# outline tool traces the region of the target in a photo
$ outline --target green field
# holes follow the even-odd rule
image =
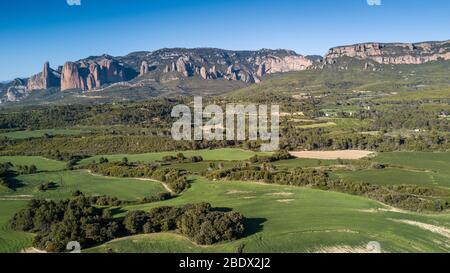
[[[229,161],[244,160],[248,159],[256,154],[268,154],[266,153],[258,153],[250,151],[239,149],[228,148],[228,149],[205,150],[189,151],[181,151],[186,157],[197,156],[202,156],[204,160],[208,161],[215,160]],[[98,162],[101,157],[108,158],[109,161],[120,161],[126,156],[130,162],[148,162],[160,160],[166,156],[176,156],[178,152],[160,152],[158,153],[132,154],[106,155],[101,155],[85,159],[80,162],[80,165],[88,164],[93,162],[94,160]]]
[[[364,198],[331,192],[291,187],[240,182],[210,182],[202,178],[197,178],[190,189],[178,198],[159,203],[127,207],[126,210],[148,210],[153,207],[168,205],[179,205],[196,202],[209,202],[215,207],[232,208],[247,216],[248,236],[238,241],[206,247],[197,246],[185,239],[173,234],[165,234],[143,235],[117,240],[89,250],[91,252],[103,252],[109,248],[116,252],[235,252],[238,247],[244,247],[244,252],[305,252],[326,251],[331,247],[364,248],[369,241],[379,241],[386,252],[449,252],[449,238],[413,225],[398,222],[394,220],[407,220],[448,227],[449,215],[435,216],[423,216],[411,213],[402,213],[378,210],[385,206]]]
[[[236,166],[239,162],[240,161],[201,161],[203,162],[193,163],[184,163],[172,164],[165,166],[162,167],[165,168],[174,168],[178,169],[185,170],[192,173],[200,173],[208,170],[210,166],[208,165],[213,162],[216,166],[221,163],[221,165],[222,163],[224,168],[232,168]]]
[[[364,182],[373,184],[384,185],[393,185],[412,184],[421,186],[430,187],[437,186],[433,178],[432,174],[425,172],[413,171],[391,168],[393,169],[373,170],[368,170],[340,172],[337,175],[341,178],[353,182]]]
[[[337,124],[333,122],[321,122],[323,123],[318,123],[307,125],[300,125],[296,126],[297,128],[306,129],[324,128],[337,126]]]
[[[284,160],[272,163],[275,167],[283,169],[284,168],[296,168],[300,167],[305,168],[311,167],[328,166],[333,165],[337,163],[336,160],[324,160],[312,159],[298,158],[296,159]]]
[[[247,235],[240,240],[205,247],[197,245],[186,238],[174,233],[141,235],[118,239],[85,251],[90,252],[104,252],[108,249],[118,252],[234,252],[241,248],[245,252],[323,252],[341,250],[350,251],[362,251],[369,241],[379,241],[386,252],[449,252],[450,246],[450,213],[430,215],[395,210],[370,199],[333,192],[294,187],[246,182],[213,182],[196,175],[190,188],[177,197],[168,201],[124,207],[124,211],[149,209],[161,206],[179,206],[190,203],[207,202],[218,208],[232,208],[247,217]],[[22,175],[15,177],[20,186],[14,191],[3,188],[0,192],[0,252],[17,252],[31,245],[31,235],[10,231],[5,224],[13,213],[25,206],[25,201],[12,201],[18,199],[44,198],[58,200],[67,198],[77,189],[88,195],[108,195],[132,201],[166,191],[160,183],[129,178],[112,178],[93,175],[85,170],[65,171],[65,163],[37,157],[0,157],[0,162],[11,162],[24,165],[36,164],[40,172],[32,175]],[[366,182],[385,185],[400,184],[416,184],[426,186],[450,186],[450,153],[380,153],[372,162],[390,164],[389,168],[380,170],[372,169],[356,171],[338,171],[337,175],[346,180]],[[208,168],[210,162],[223,163],[226,168],[233,167],[238,161],[247,159],[256,153],[237,149],[221,149],[183,152],[185,156],[200,155],[207,161],[196,163],[181,163],[165,166],[185,169],[193,173],[200,173]],[[278,168],[332,166],[336,164],[336,160],[292,159],[272,163]],[[131,161],[151,161],[158,160],[167,155],[177,155],[173,153],[153,153],[137,155],[122,155],[108,156],[111,160],[120,160],[125,156]],[[45,182],[54,182],[59,185],[56,189],[38,193],[37,186]],[[83,160],[85,165],[95,158]],[[121,212],[117,217],[123,216],[125,212]]]
[[[344,179],[348,179],[352,181],[366,182],[374,184],[386,185],[393,184],[413,184],[421,186],[436,186],[450,188],[450,153],[406,152],[395,152],[391,153],[381,153],[372,161],[392,165],[392,167],[381,170],[369,170],[338,172],[339,176]]]
[[[8,226],[8,222],[15,213],[26,205],[26,201],[6,201],[0,200],[0,253],[12,253],[19,252],[23,249],[28,247],[31,245],[32,235],[19,232],[12,231]]]
[[[43,157],[33,156],[0,156],[0,163],[4,163],[9,162],[13,164],[14,165],[34,165],[37,167],[38,171],[57,171],[62,170],[66,167],[66,163],[64,162],[53,160],[48,159]]]
[[[14,196],[27,196],[28,198],[63,199],[70,197],[77,189],[88,195],[109,195],[124,200],[134,201],[140,198],[152,196],[159,193],[165,192],[163,186],[158,182],[148,181],[129,178],[116,178],[97,176],[91,174],[84,170],[82,171],[68,171],[41,173],[30,175],[24,175],[14,178],[23,185],[13,191],[0,191],[0,198],[5,197],[10,198]],[[55,182],[59,186],[55,189],[44,192],[40,192],[36,190],[37,186],[45,182]]]
[[[48,129],[44,130],[32,130],[20,131],[16,131],[5,133],[0,133],[0,137],[5,137],[13,139],[21,139],[36,138],[40,138],[46,135],[54,136],[59,135],[71,136],[89,133],[89,131],[82,130],[78,129]]]

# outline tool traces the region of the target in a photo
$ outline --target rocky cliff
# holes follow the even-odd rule
[[[25,79],[20,79],[18,78],[10,82],[4,84],[0,84],[0,104],[1,104],[5,102],[16,102],[21,100],[25,98],[29,95],[29,93],[27,85],[27,80]]]
[[[303,56],[289,50],[276,50],[264,49],[256,51],[235,51],[210,48],[203,48],[187,49],[183,48],[163,49],[151,52],[136,52],[120,57],[114,57],[107,55],[91,57],[74,62],[67,62],[57,71],[50,68],[49,62],[45,64],[42,72],[29,78],[26,85],[28,90],[47,89],[53,87],[60,87],[62,91],[75,89],[84,91],[99,90],[106,86],[113,84],[125,84],[129,81],[138,82],[155,81],[163,83],[195,77],[204,80],[242,81],[248,84],[259,83],[266,75],[311,69],[319,69],[339,63],[339,59],[344,57],[367,61],[365,69],[370,69],[375,63],[396,65],[401,64],[419,64],[441,60],[450,60],[450,41],[442,42],[425,42],[412,44],[392,43],[367,43],[331,48],[324,58],[317,56]]]
[[[74,62],[67,62],[58,71],[52,70],[47,62],[42,72],[29,78],[28,85],[28,90],[46,89],[52,87],[60,87],[62,91],[75,89],[85,91],[97,90],[106,85],[122,82],[126,82],[138,77],[137,82],[140,77],[157,81],[164,81],[195,77],[199,77],[204,80],[217,80],[240,81],[251,84],[260,82],[265,75],[270,74],[304,70],[312,66],[313,61],[292,51],[284,50],[234,51],[210,48],[176,49],[163,49],[152,52],[137,52],[121,57],[114,57],[106,55],[88,58]]]
[[[117,83],[117,82],[128,81],[134,78],[138,74],[135,71],[126,67],[113,58],[105,55],[105,56],[87,59],[76,62],[66,62],[63,67],[61,74],[61,90],[79,89],[85,91],[95,90],[106,84]]]
[[[213,80],[222,79],[233,81],[242,81],[248,83],[254,83],[259,82],[264,75],[269,74],[304,70],[312,66],[313,61],[292,51],[284,50],[269,50],[265,49],[257,51],[232,51],[212,48],[180,49],[163,49],[152,52],[136,52],[119,58],[120,61],[140,71],[140,76],[144,76],[156,78],[162,77],[166,74],[171,74],[182,78],[186,78],[198,76],[204,80]]]
[[[330,49],[328,53],[325,57],[325,62],[328,64],[334,64],[338,58],[344,57],[348,57],[366,60],[371,60],[381,64],[392,64],[396,65],[405,64],[421,64],[433,61],[444,60],[450,60],[450,39],[449,41],[439,42],[425,42],[413,44],[401,43],[368,43],[337,47]]]
[[[59,72],[54,70],[50,68],[50,66],[49,62],[46,62],[43,67],[43,71],[33,76],[28,79],[27,89],[30,90],[36,90],[47,89],[53,87],[58,87],[60,84],[60,80],[61,76]]]

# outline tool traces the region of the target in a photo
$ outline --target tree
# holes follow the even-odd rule
[[[143,231],[143,226],[148,222],[149,218],[146,212],[142,211],[130,211],[125,217],[123,221],[124,226],[127,231],[131,234],[135,234],[142,233]]]

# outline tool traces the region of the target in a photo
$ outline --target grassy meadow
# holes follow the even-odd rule
[[[26,248],[31,246],[32,235],[14,231],[9,228],[8,222],[13,215],[18,211],[26,206],[26,201],[8,201],[0,199],[0,253],[17,253]]]
[[[147,210],[162,206],[181,206],[189,203],[210,202],[213,207],[234,209],[247,217],[246,237],[236,241],[209,246],[200,246],[175,233],[140,235],[118,239],[90,249],[85,252],[105,252],[111,249],[115,252],[183,252],[236,252],[240,250],[253,253],[264,252],[334,252],[338,251],[355,252],[365,251],[368,241],[379,241],[384,252],[450,252],[450,217],[449,213],[433,214],[422,214],[394,209],[367,198],[334,192],[295,187],[247,182],[213,182],[199,176],[193,176],[191,187],[176,198],[161,202],[123,207],[115,217],[120,217],[130,210]],[[31,235],[13,231],[8,228],[7,221],[16,212],[25,206],[27,201],[22,199],[40,198],[58,200],[68,198],[74,191],[79,190],[88,195],[108,195],[131,201],[166,191],[160,182],[126,178],[113,178],[94,175],[85,170],[67,170],[64,163],[39,157],[15,157],[0,157],[0,162],[10,162],[20,165],[36,164],[39,173],[14,177],[18,186],[15,190],[0,188],[0,252],[18,252],[31,245]],[[379,153],[372,161],[387,164],[391,167],[382,170],[340,171],[334,174],[345,180],[366,182],[385,185],[414,184],[428,186],[450,187],[450,172],[448,168],[450,161],[450,153],[396,153]],[[200,173],[208,168],[209,164],[222,162],[225,168],[231,168],[241,160],[245,160],[253,156],[254,152],[237,149],[221,149],[183,152],[185,156],[201,155],[206,161],[197,163],[178,163],[167,167],[184,169],[194,173]],[[272,163],[279,169],[298,167],[308,168],[331,167],[338,164],[336,160],[292,159]],[[131,161],[149,162],[162,159],[165,155],[177,155],[173,153],[126,154],[106,156],[112,161],[119,161],[125,156]],[[58,188],[42,192],[35,190],[43,182],[55,182]],[[80,167],[102,157],[97,156],[81,161]]]
[[[162,234],[142,235],[113,241],[87,251],[90,252],[104,252],[109,248],[116,252],[236,252],[238,248],[243,248],[245,252],[317,252],[330,250],[338,245],[349,250],[365,248],[368,242],[376,240],[380,242],[385,252],[445,252],[449,250],[448,246],[449,238],[410,224],[399,222],[405,220],[434,225],[448,225],[448,216],[428,216],[411,213],[391,211],[382,204],[364,198],[331,192],[283,186],[241,182],[213,182],[197,177],[191,188],[178,198],[160,203],[126,207],[125,210],[146,210],[160,206],[177,206],[194,202],[210,202],[214,207],[233,208],[247,216],[248,236],[238,241],[206,247],[197,246],[188,240],[175,234]]]
[[[368,170],[339,172],[338,176],[344,179],[382,185],[389,185],[412,184],[422,186],[433,186],[446,188],[450,188],[450,153],[436,152],[437,153],[423,152],[393,152],[389,153],[380,153],[373,161],[384,164],[388,164],[388,168],[380,170]]]
[[[224,149],[208,150],[186,151],[181,151],[185,157],[198,156],[202,156],[204,160],[208,161],[215,160],[229,161],[244,160],[248,159],[256,154],[269,154],[267,153],[258,153],[250,151],[239,149],[229,148]],[[125,156],[131,162],[150,162],[154,161],[161,160],[166,156],[175,156],[180,152],[160,152],[158,153],[132,154],[104,155],[100,155],[88,158],[81,161],[80,165],[88,164],[94,161],[98,162],[101,157],[107,158],[110,162],[117,161],[121,161]]]
[[[122,178],[104,177],[91,174],[83,169],[79,171],[67,171],[40,173],[28,175],[21,175],[14,178],[18,181],[19,187],[14,191],[0,191],[0,197],[5,196],[9,197],[14,196],[26,196],[29,198],[40,198],[58,200],[65,199],[71,196],[72,193],[78,190],[82,191],[84,194],[92,196],[105,195],[113,196],[119,198],[120,200],[135,201],[141,198],[151,196],[165,191],[161,183],[157,182],[128,178]],[[37,191],[37,187],[44,182],[53,182],[57,184],[57,188],[43,192]]]

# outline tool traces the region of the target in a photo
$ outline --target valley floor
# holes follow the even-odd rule
[[[375,241],[380,243],[383,252],[450,252],[450,214],[446,212],[433,214],[423,214],[395,209],[364,197],[354,196],[335,192],[288,186],[236,181],[232,182],[211,181],[198,175],[192,175],[192,186],[176,198],[161,202],[123,207],[116,216],[121,217],[128,211],[149,209],[162,206],[179,206],[190,203],[209,202],[213,207],[234,209],[246,216],[246,237],[236,241],[209,246],[200,246],[186,238],[175,233],[165,233],[134,236],[118,239],[84,251],[89,252],[183,252],[235,252],[240,251],[253,253],[264,252],[368,252],[367,243]],[[0,157],[0,162],[10,162],[17,164],[35,164],[40,172],[29,175],[21,175],[16,178],[20,186],[14,191],[0,187],[0,252],[19,252],[31,246],[32,235],[13,231],[8,226],[8,221],[14,213],[25,207],[28,199],[41,198],[58,200],[66,198],[75,190],[80,190],[90,195],[106,194],[131,201],[156,193],[165,192],[164,187],[158,182],[126,178],[112,178],[93,175],[84,170],[67,171],[63,163],[38,157]],[[424,183],[440,188],[450,188],[450,173],[448,169],[450,162],[450,153],[380,153],[373,159],[379,162],[392,164],[392,168],[382,170],[340,171],[335,174],[345,179],[388,185],[408,183],[420,185]],[[253,152],[231,149],[188,152],[184,154],[200,154],[210,161],[223,161],[245,160],[253,156]],[[335,160],[297,159],[275,162],[279,168],[296,166],[303,167],[334,166]],[[167,154],[155,153],[142,155],[125,155],[132,161],[152,162]],[[36,186],[45,181],[58,182],[58,188],[45,192],[36,192]],[[192,171],[201,170],[208,167],[207,162],[184,164]],[[121,160],[121,156],[109,156],[110,160]],[[87,164],[94,159],[86,159],[80,165]]]

